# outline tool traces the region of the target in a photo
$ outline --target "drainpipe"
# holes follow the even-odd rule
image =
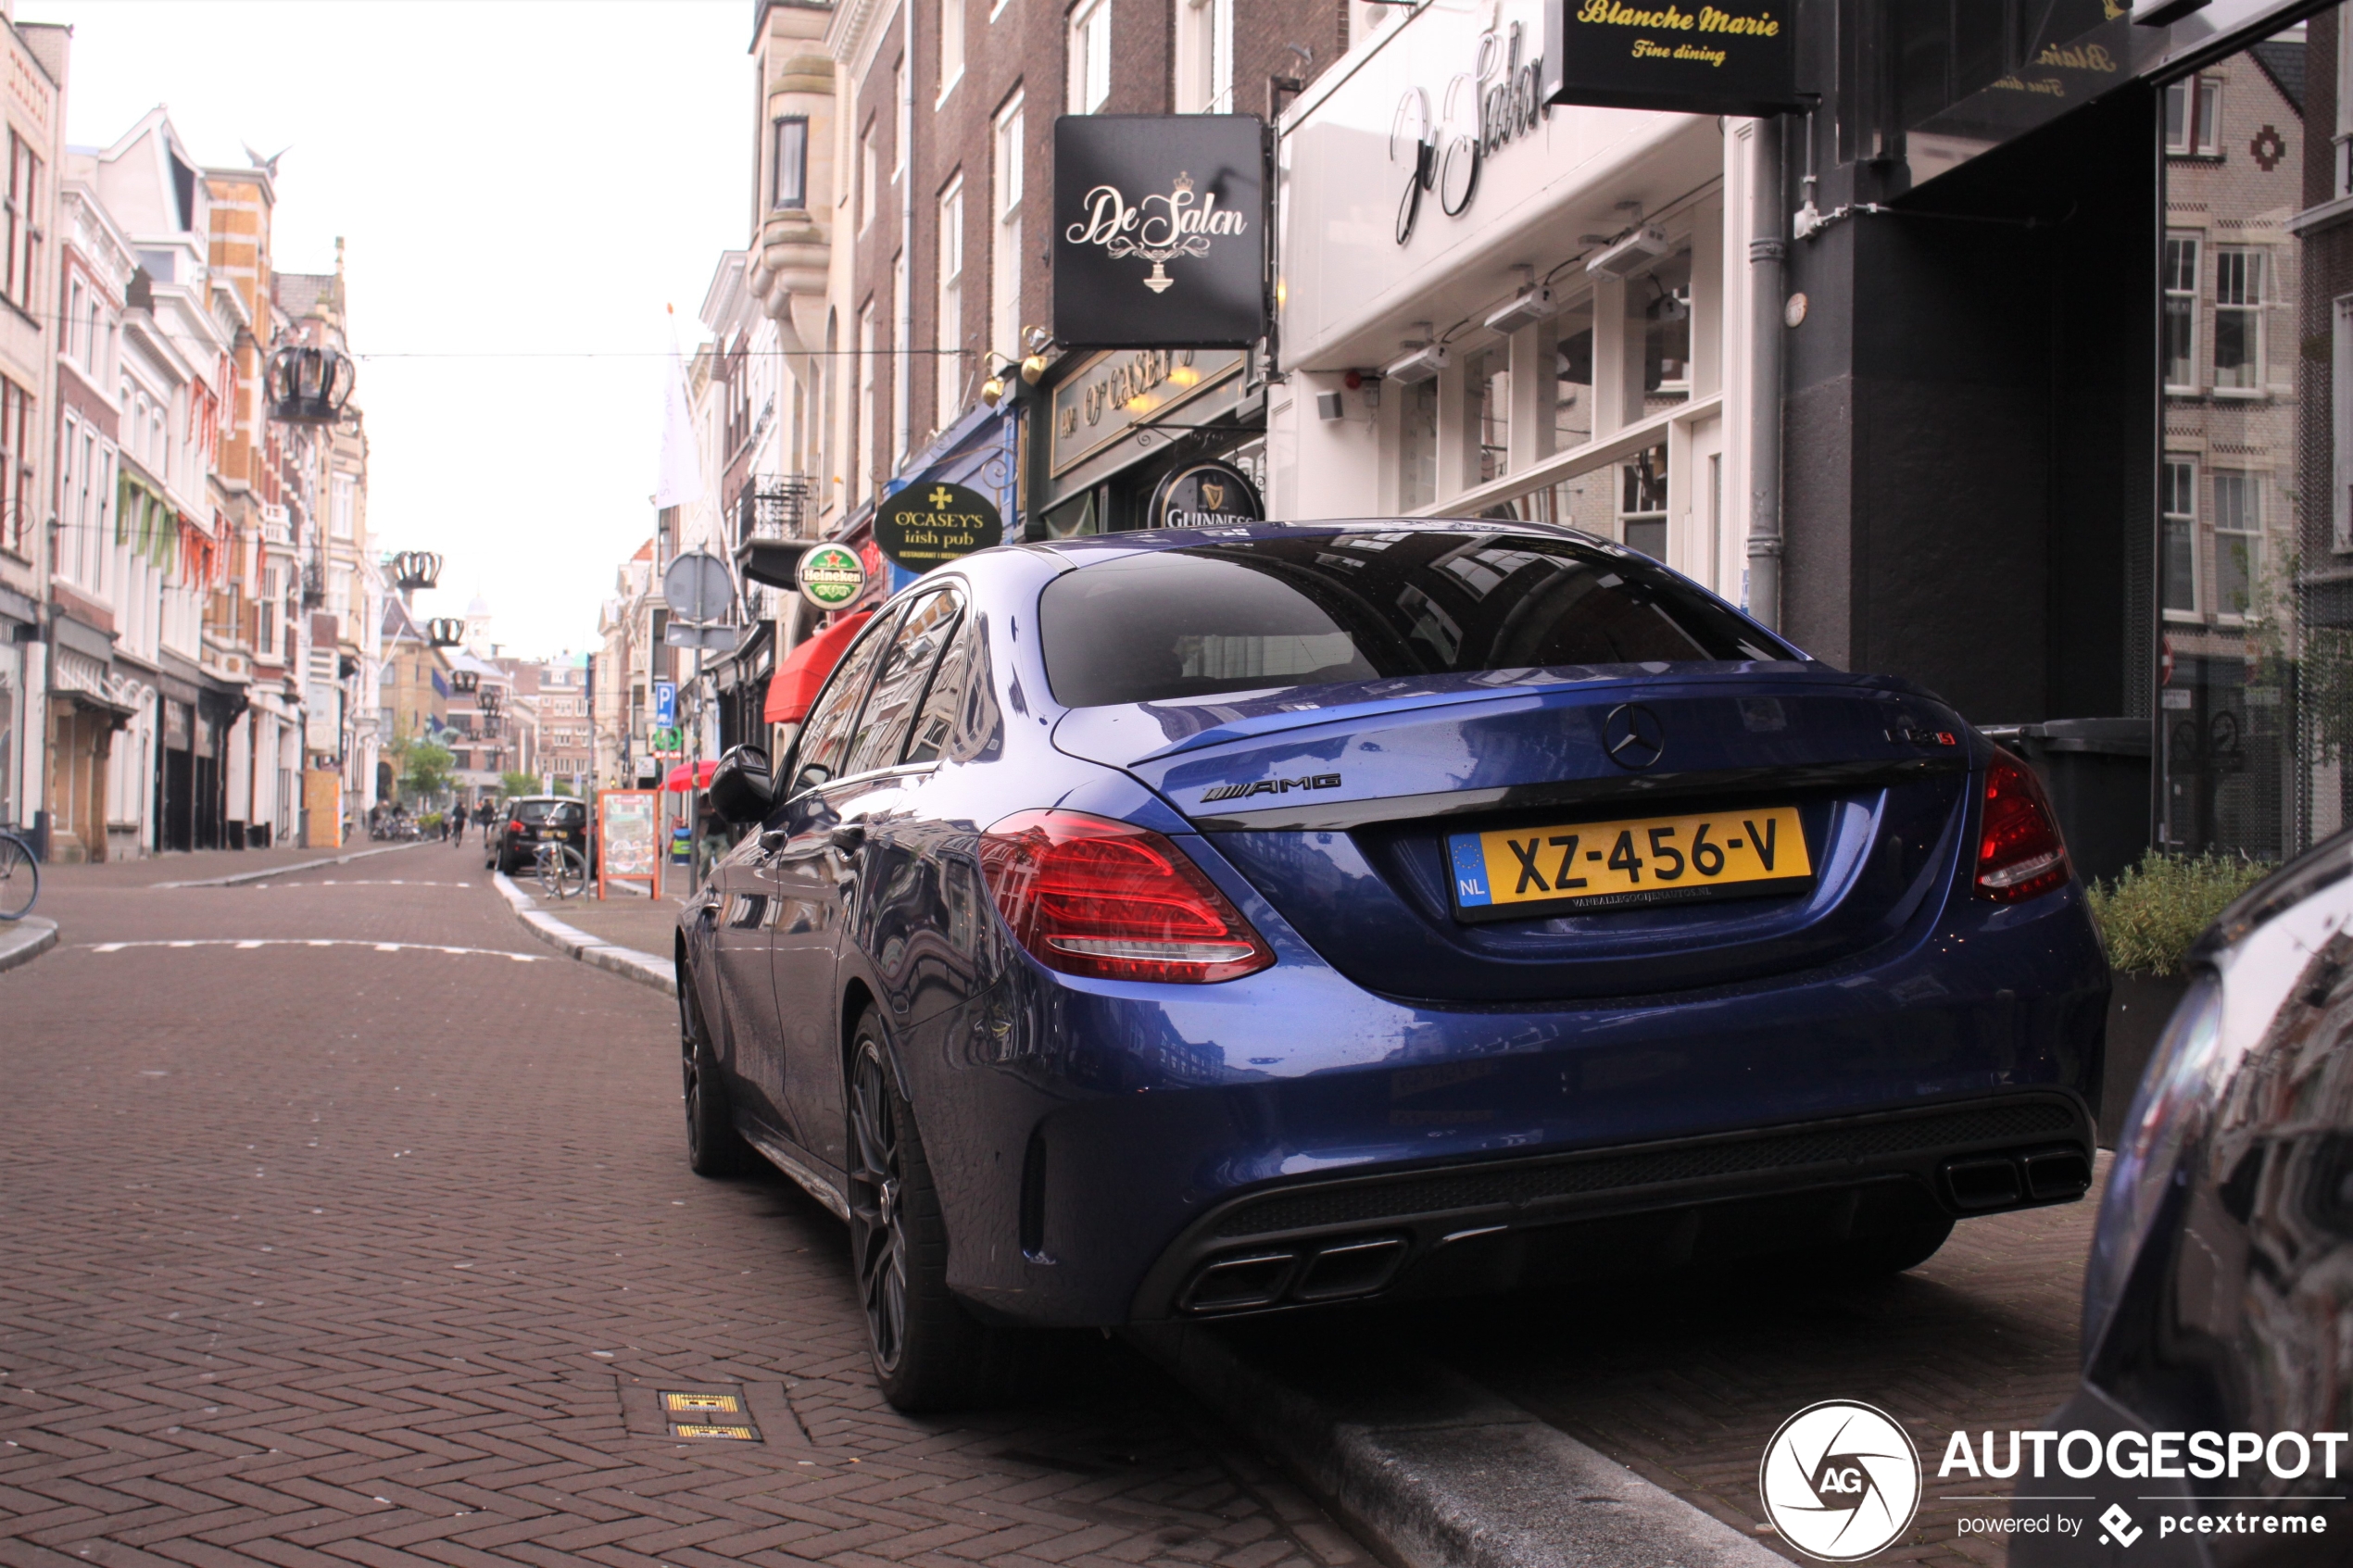
[[[1751,239],[1749,245],[1750,325],[1750,503],[1747,597],[1749,612],[1766,627],[1779,632],[1781,621],[1781,562],[1783,544],[1781,518],[1783,277],[1781,120],[1769,116],[1756,120],[1750,144]]]
[[[895,411],[903,409],[904,429],[895,416],[893,436],[903,450],[887,455],[895,476],[902,456],[912,454],[913,387],[913,287],[915,272],[913,213],[915,95],[915,6],[902,5],[902,66],[900,73],[897,134],[900,137],[900,263],[898,270],[905,284],[899,288],[900,277],[892,280],[900,296],[898,303]]]

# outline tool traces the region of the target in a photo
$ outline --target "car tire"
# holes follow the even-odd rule
[[[712,1178],[741,1176],[758,1168],[759,1157],[735,1128],[730,1101],[703,1022],[691,973],[681,973],[679,994],[684,1106],[686,1123],[689,1167],[698,1175]]]
[[[1919,1219],[1900,1229],[1845,1242],[1833,1252],[1831,1261],[1834,1273],[1851,1279],[1879,1278],[1905,1273],[1924,1263],[1938,1251],[1951,1235],[1955,1223],[1948,1215]]]
[[[853,1038],[848,1097],[851,1261],[875,1380],[887,1403],[904,1413],[946,1411],[1001,1399],[1011,1391],[1018,1346],[1015,1334],[981,1323],[954,1300],[946,1285],[949,1237],[915,1119],[892,1070],[877,1017],[870,1009],[859,1021]]]

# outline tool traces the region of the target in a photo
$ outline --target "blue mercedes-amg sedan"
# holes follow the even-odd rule
[[[2034,775],[1927,691],[1821,665],[1687,580],[1616,544],[1539,523],[1389,521],[1176,530],[991,549],[931,572],[856,628],[778,767],[747,747],[722,761],[711,801],[744,834],[682,916],[676,948],[690,1159],[698,1172],[727,1174],[764,1157],[846,1220],[880,1386],[900,1409],[939,1408],[983,1395],[1014,1325],[1111,1325],[1549,1283],[1773,1250],[1864,1273],[1908,1269],[1938,1248],[1957,1218],[2080,1198],[2089,1186],[2108,974],[2081,888]]]

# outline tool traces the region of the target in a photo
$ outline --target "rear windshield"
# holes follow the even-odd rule
[[[1795,653],[1652,564],[1565,539],[1507,533],[1386,531],[1239,541],[1151,552],[1068,572],[1046,587],[1039,606],[1042,649],[1055,698],[1070,707],[1142,702],[1230,692],[1444,673],[1598,665],[1791,659]]]
[[[585,809],[581,803],[529,799],[514,802],[511,808],[512,815],[527,825],[579,826],[585,822]]]

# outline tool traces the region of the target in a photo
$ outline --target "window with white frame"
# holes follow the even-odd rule
[[[2249,247],[2215,247],[2214,389],[2219,393],[2253,393],[2261,391],[2263,373],[2263,330],[2264,252]]]
[[[907,455],[912,440],[912,360],[907,351],[914,346],[909,328],[912,294],[911,257],[904,246],[892,257],[893,292],[891,320],[895,358],[893,370],[889,454],[895,458]]]
[[[772,208],[797,210],[807,207],[808,140],[809,121],[805,116],[786,116],[773,121],[772,148]]]
[[[1233,109],[1233,56],[1234,0],[1176,0],[1175,54],[1175,107],[1179,113],[1227,113]]]
[[[2178,157],[2215,157],[2220,156],[2221,81],[2202,75],[2174,82],[2166,89],[2164,104],[2165,144],[2167,154]]]
[[[870,494],[879,445],[875,434],[882,412],[877,380],[877,348],[875,305],[870,299],[861,309],[857,328],[857,358],[858,391],[852,417],[857,425],[852,504],[862,505]]]
[[[993,221],[990,239],[990,347],[997,355],[1014,359],[1021,358],[1019,313],[1022,267],[1022,207],[1024,185],[1024,97],[1018,89],[996,116],[992,160]]]
[[[80,277],[69,275],[68,281],[64,338],[67,354],[86,364],[80,327],[84,304],[85,289]]]
[[[2159,491],[2161,539],[2162,605],[2167,611],[2194,614],[2197,608],[2196,465],[2186,458],[2168,458],[2161,466]]]
[[[1107,102],[1110,91],[1111,39],[1111,0],[1081,0],[1070,13],[1067,48],[1069,112],[1092,114]]]
[[[2334,300],[2331,374],[2332,398],[2331,412],[2332,431],[2333,547],[2339,552],[2353,551],[2353,295]]]
[[[2217,470],[2213,474],[2213,521],[2215,540],[2214,608],[2220,615],[2245,616],[2252,612],[2260,575],[2261,514],[2259,474],[2244,471]]]
[[[894,141],[890,180],[895,186],[906,172],[911,149],[912,120],[912,101],[906,77],[907,64],[903,56],[894,66],[891,75],[893,98],[896,107]]]
[[[2163,381],[2167,392],[2183,395],[2196,394],[2198,384],[2197,324],[2200,239],[2196,234],[2170,234],[2165,238],[2162,269],[2163,309]]]
[[[937,428],[945,429],[960,408],[964,379],[963,350],[963,177],[959,172],[939,197],[936,238],[936,320],[937,401],[934,419]]]
[[[876,205],[876,190],[879,175],[878,157],[875,144],[876,124],[871,118],[859,136],[856,226],[859,232],[863,233],[871,223]]]
[[[357,482],[356,476],[337,472],[332,478],[330,521],[332,537],[347,540],[354,537]]]
[[[965,51],[965,0],[941,0],[937,31],[938,52],[938,98],[943,102],[963,74]]]

